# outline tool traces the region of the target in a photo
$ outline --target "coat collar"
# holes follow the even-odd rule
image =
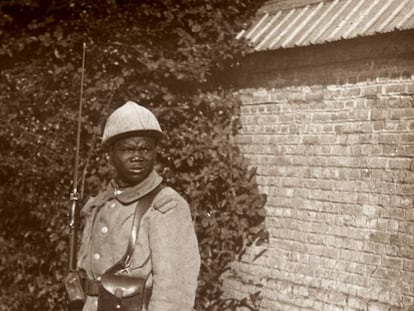
[[[107,186],[106,190],[98,194],[93,203],[96,206],[100,206],[112,199],[116,199],[123,204],[129,204],[134,202],[138,200],[147,194],[161,184],[162,178],[153,170],[142,182],[134,186],[122,189],[123,190],[118,189],[113,179]]]

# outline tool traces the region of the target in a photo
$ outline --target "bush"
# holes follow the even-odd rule
[[[0,3],[2,33],[0,86],[2,90],[1,99],[0,147],[2,151],[0,169],[1,226],[0,243],[3,254],[0,267],[0,310],[63,310],[65,296],[61,282],[66,269],[68,195],[71,187],[80,81],[80,68],[83,42],[87,42],[87,48],[81,155],[81,186],[85,193],[94,194],[108,181],[110,174],[107,160],[100,147],[99,138],[103,120],[109,112],[129,99],[139,102],[156,112],[167,135],[160,152],[158,170],[168,183],[184,195],[191,204],[201,251],[202,266],[196,304],[197,310],[219,310],[234,309],[249,302],[224,298],[220,277],[248,244],[264,238],[263,217],[263,198],[258,192],[253,176],[232,140],[237,131],[239,102],[231,93],[231,75],[247,47],[234,39],[236,32],[255,10],[256,1],[140,1],[138,5],[131,1],[26,1],[14,0]]]

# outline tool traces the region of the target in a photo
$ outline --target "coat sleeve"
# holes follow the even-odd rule
[[[191,311],[193,308],[197,286],[197,281],[200,265],[200,258],[197,240],[192,221],[189,206],[183,199],[178,198],[173,205],[170,199],[168,204],[154,211],[154,216],[151,222],[149,230],[149,237],[151,253],[153,281],[152,295],[149,304],[148,311]]]

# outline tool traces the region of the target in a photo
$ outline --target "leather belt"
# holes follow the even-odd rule
[[[100,282],[96,280],[84,279],[83,278],[84,289],[85,295],[90,296],[98,296],[99,292]],[[148,306],[152,293],[152,287],[145,289],[144,301],[144,305]]]
[[[84,284],[84,290],[86,295],[89,296],[98,296],[99,290],[100,282],[96,280],[93,280],[85,279]]]

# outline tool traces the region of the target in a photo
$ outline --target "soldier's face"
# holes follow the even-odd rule
[[[152,137],[142,136],[134,136],[132,137],[128,137],[122,138],[115,142],[109,152],[112,164],[116,171],[116,179],[120,187],[132,186],[137,184],[144,180],[149,174],[152,171],[155,164],[156,156],[156,141]]]

